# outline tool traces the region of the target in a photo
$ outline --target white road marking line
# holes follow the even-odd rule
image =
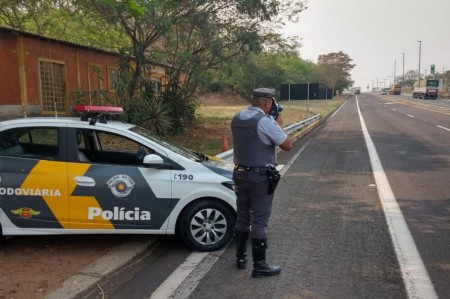
[[[445,130],[450,131],[450,129],[439,125],[437,125],[437,127]]]
[[[201,280],[212,267],[214,264],[227,248],[229,246],[225,246],[222,250],[215,252],[194,252],[189,255],[183,263],[152,293],[150,299],[184,298],[188,298],[195,289]]]
[[[284,175],[289,169],[296,160],[297,158],[304,150],[309,144],[309,140],[308,143],[307,141],[300,150],[293,156],[291,158],[280,171],[280,174],[283,178]]]
[[[348,101],[344,102],[344,104],[339,107],[329,118],[330,119],[332,119],[340,110],[346,103]]]
[[[407,114],[408,117],[413,118],[414,118],[414,116],[409,114]]]
[[[359,107],[358,99],[356,98],[357,107],[362,129],[368,150],[373,171],[374,178],[385,215],[392,241],[399,263],[406,290],[409,298],[422,298],[433,299],[438,297],[418,250],[391,188],[370,135],[366,126]]]

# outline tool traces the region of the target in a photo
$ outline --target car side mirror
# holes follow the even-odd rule
[[[166,163],[165,164],[163,160],[160,156],[153,154],[149,154],[144,157],[143,162],[144,166],[149,168],[162,169],[169,169],[170,167],[171,166]]]
[[[160,165],[158,164],[163,164],[163,159],[159,156],[155,154],[149,154],[145,156],[143,160],[143,164],[148,165],[150,164],[151,165],[155,164]]]

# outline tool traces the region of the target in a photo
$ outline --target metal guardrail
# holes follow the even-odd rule
[[[289,134],[290,134],[306,126],[311,123],[316,121],[316,120],[320,119],[320,114],[318,114],[316,115],[311,117],[307,119],[294,124],[292,124],[284,128],[285,132]]]
[[[291,134],[296,131],[316,121],[321,118],[320,114],[318,114],[294,124],[292,124],[284,128],[284,129],[287,134]],[[228,160],[232,158],[233,156],[233,148],[229,150],[224,152],[217,155],[215,156],[219,158],[220,158],[224,160]]]

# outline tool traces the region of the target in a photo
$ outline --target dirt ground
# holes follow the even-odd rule
[[[129,236],[99,236],[95,235],[83,236],[19,236],[10,238],[0,245],[0,299],[43,298],[53,291],[58,289],[64,281],[78,272],[92,262],[104,255],[112,248],[121,244],[130,238]]]

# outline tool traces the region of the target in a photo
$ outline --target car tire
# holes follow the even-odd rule
[[[3,235],[1,223],[0,225],[0,245],[1,245],[6,241],[6,237]]]
[[[206,199],[194,202],[186,207],[181,216],[179,224],[179,231],[182,238],[187,246],[194,250],[205,252],[210,251],[215,251],[220,249],[230,242],[233,236],[235,221],[235,216],[231,208],[224,203],[213,199]]]

